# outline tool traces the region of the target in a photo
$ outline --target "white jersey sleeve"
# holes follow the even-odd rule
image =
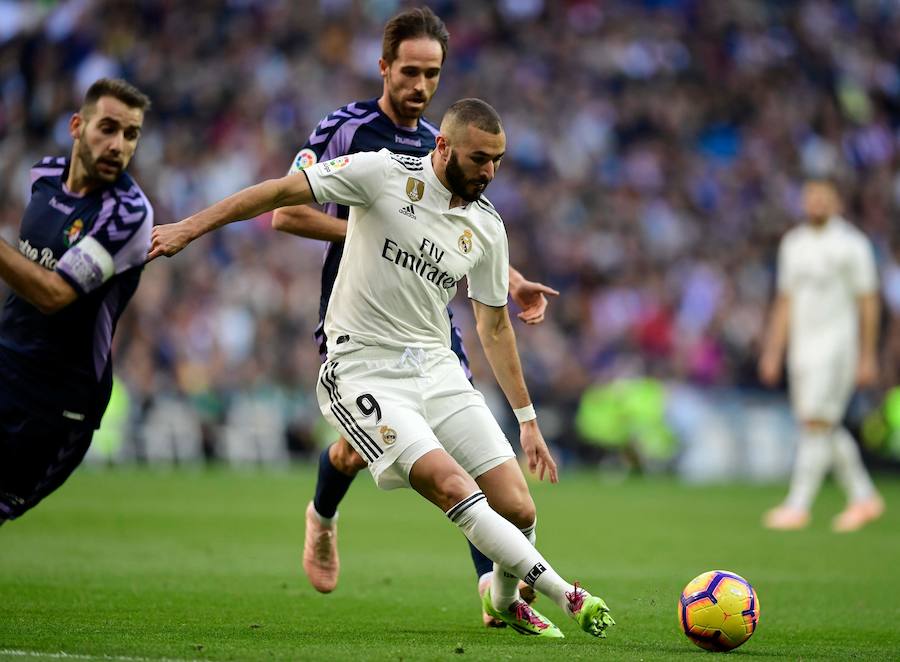
[[[876,266],[871,243],[863,234],[853,244],[850,278],[851,285],[854,293],[859,296],[874,293],[878,287]]]
[[[500,307],[507,305],[509,282],[509,270],[508,241],[503,224],[498,221],[499,235],[491,246],[491,250],[485,252],[468,274],[468,294],[469,298],[489,306]]]
[[[317,164],[302,171],[308,180],[316,201],[320,203],[333,202],[354,207],[369,207],[383,189],[391,166],[390,152],[385,149],[378,152],[362,152],[338,157]]]

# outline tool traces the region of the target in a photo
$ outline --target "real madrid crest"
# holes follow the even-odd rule
[[[423,197],[425,188],[425,184],[423,181],[410,177],[409,176],[406,186],[406,193],[410,200],[414,202],[420,201]]]
[[[395,443],[396,439],[396,431],[388,426],[381,426],[379,430],[384,444],[389,446]]]
[[[461,252],[467,254],[471,251],[473,243],[472,240],[473,235],[470,229],[466,229],[463,233],[458,240],[458,246]]]

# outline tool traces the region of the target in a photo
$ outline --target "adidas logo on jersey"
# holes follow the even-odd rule
[[[405,215],[414,220],[416,220],[416,216],[414,208],[414,205],[410,204],[399,209],[400,213]]]

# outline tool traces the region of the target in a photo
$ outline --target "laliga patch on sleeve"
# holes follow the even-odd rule
[[[322,163],[319,166],[320,173],[323,175],[330,175],[339,170],[347,166],[351,161],[351,157],[348,155],[344,155]]]
[[[308,168],[317,162],[317,157],[314,151],[308,148],[304,148],[296,155],[290,170],[290,174],[294,174]]]
[[[80,285],[84,292],[89,292],[97,288],[114,275],[115,271],[114,259],[104,246],[98,242],[94,237],[88,236],[66,252],[60,259],[57,266],[57,270],[63,270]]]

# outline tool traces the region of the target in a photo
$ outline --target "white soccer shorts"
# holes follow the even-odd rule
[[[843,418],[854,389],[854,370],[855,362],[848,352],[848,356],[840,356],[814,362],[808,361],[801,364],[789,365],[788,376],[792,408],[798,421],[822,421],[838,425]]]
[[[325,362],[320,369],[317,392],[320,409],[330,424],[343,435],[367,463],[377,485],[384,490],[409,486],[409,473],[415,461],[433,449],[444,449],[474,478],[514,457],[514,452],[479,392],[468,381],[456,355],[450,349],[433,351],[413,350],[399,351],[374,347],[362,347]]]

